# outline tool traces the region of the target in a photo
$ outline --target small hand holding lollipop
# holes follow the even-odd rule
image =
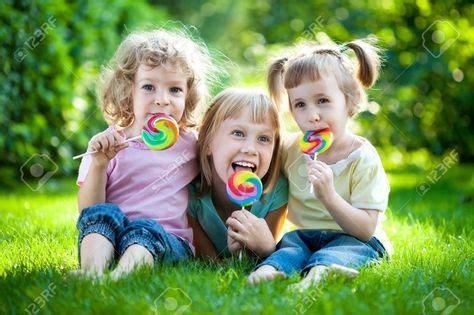
[[[246,206],[253,204],[255,201],[259,200],[261,196],[263,191],[263,187],[262,183],[260,179],[255,173],[248,171],[237,171],[230,176],[228,180],[226,185],[227,193],[231,201],[241,206],[243,211]],[[239,253],[239,259],[242,259],[242,249]]]
[[[305,133],[300,140],[300,147],[301,151],[309,156],[314,160],[316,160],[318,155],[324,152],[329,149],[332,144],[333,140],[333,134],[329,128],[318,130],[313,130],[305,132]],[[313,194],[313,184],[310,187],[310,193]]]

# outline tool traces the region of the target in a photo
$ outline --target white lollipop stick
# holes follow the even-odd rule
[[[314,190],[313,185],[310,181],[310,194],[312,195],[314,194]],[[317,159],[318,153],[315,153],[314,156],[313,161],[316,161]]]
[[[81,158],[85,156],[93,154],[99,152],[95,150],[93,151],[86,152],[84,153],[73,157],[73,160]],[[133,137],[124,141],[122,144],[130,142],[136,140],[141,139],[142,137],[140,134],[139,136]]]

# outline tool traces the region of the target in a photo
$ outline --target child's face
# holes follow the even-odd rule
[[[184,113],[185,105],[185,99],[187,91],[187,77],[179,68],[167,63],[153,68],[141,64],[136,72],[134,80],[134,86],[132,91],[133,103],[133,109],[135,117],[134,125],[138,126],[141,128],[149,115],[157,113],[164,113],[173,117],[179,123]]]
[[[327,75],[316,81],[305,81],[299,85],[288,90],[291,107],[291,111],[294,118],[300,129],[304,132],[311,130],[317,130],[325,128],[331,128],[335,138],[344,132],[348,117],[345,97],[340,89],[334,76],[332,75]]]
[[[221,124],[216,133],[207,154],[212,155],[214,177],[216,174],[224,183],[237,170],[245,170],[254,172],[262,179],[269,169],[272,157],[275,139],[275,129],[268,116],[263,123],[258,124],[253,122],[250,113],[249,109],[245,109],[241,112],[240,117],[227,119]]]

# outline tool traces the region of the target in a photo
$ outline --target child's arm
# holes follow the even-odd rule
[[[188,222],[189,226],[193,229],[193,244],[195,247],[197,256],[203,258],[209,258],[213,259],[217,258],[217,254],[216,250],[214,246],[205,232],[195,218],[188,214],[187,213]]]
[[[80,212],[86,207],[100,203],[104,203],[106,199],[105,189],[107,180],[106,170],[109,162],[117,153],[127,147],[128,143],[122,144],[117,144],[123,141],[122,137],[116,132],[112,132],[107,130],[93,137],[90,142],[88,147],[88,151],[99,151],[96,153],[91,155],[91,163],[86,178],[79,188],[78,197],[78,208]]]
[[[377,223],[379,210],[355,208],[343,199],[335,190],[333,184],[333,174],[328,165],[320,161],[308,161],[308,178],[313,186],[315,195],[325,206],[339,226],[347,233],[365,242],[371,238],[375,230]]]

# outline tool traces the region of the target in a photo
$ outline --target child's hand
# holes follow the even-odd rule
[[[229,226],[228,233],[232,238],[244,244],[257,255],[264,258],[275,250],[275,241],[271,232],[264,218],[259,218],[247,210],[239,210],[233,212],[230,217],[226,220],[226,224]]]
[[[313,185],[313,189],[315,197],[322,201],[323,203],[327,201],[335,192],[333,184],[333,173],[330,167],[325,163],[317,160],[315,161],[308,161],[307,165],[308,169],[308,181]]]
[[[107,130],[94,136],[90,141],[88,147],[88,151],[96,151],[98,152],[92,155],[92,160],[101,165],[107,165],[110,160],[115,157],[117,153],[127,147],[128,147],[128,143],[123,143],[124,140],[117,131],[111,131]]]
[[[231,254],[235,253],[241,250],[242,248],[242,244],[236,240],[231,237],[228,232],[227,237],[227,246]],[[231,229],[229,226],[228,231]]]

